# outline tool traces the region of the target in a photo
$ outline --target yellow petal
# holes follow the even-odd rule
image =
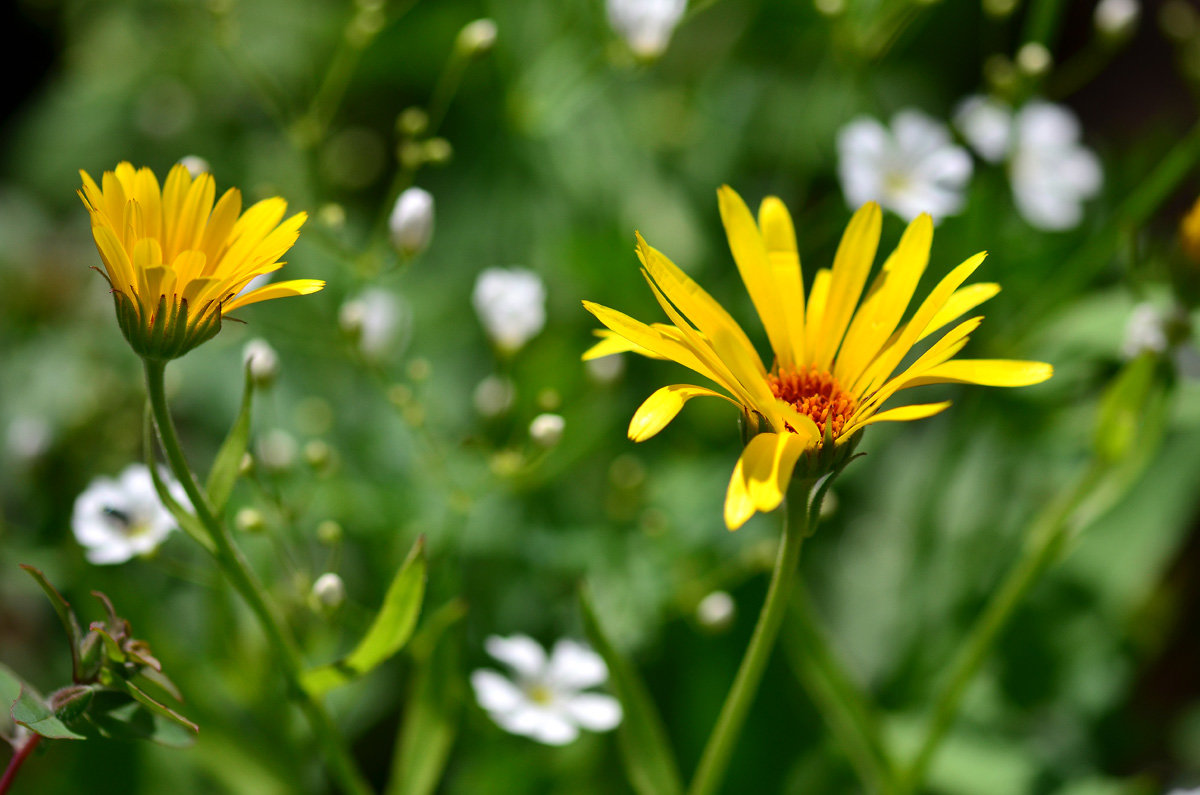
[[[187,168],[182,163],[178,163],[171,168],[163,187],[162,195],[163,217],[163,241],[170,241],[176,238],[186,198],[192,185],[192,178]],[[167,251],[172,258],[179,251],[168,244]]]
[[[719,375],[710,367],[699,359],[685,344],[668,336],[654,327],[649,326],[618,311],[589,301],[583,301],[584,307],[609,329],[639,348],[643,348],[654,353],[656,357],[674,361],[723,386],[727,386]]]
[[[126,294],[132,298],[132,287],[134,283],[133,268],[128,255],[111,227],[106,225],[93,226],[93,236],[110,281],[114,289]]]
[[[808,361],[812,360],[817,345],[816,340],[820,330],[826,307],[831,277],[831,271],[826,268],[821,268],[816,273],[808,299],[806,314],[805,331],[805,357]]]
[[[977,329],[983,320],[982,316],[976,316],[958,325],[936,342],[901,373],[885,382],[881,388],[861,402],[853,417],[857,419],[872,413],[898,391],[911,387],[932,368],[939,366],[956,355],[966,344],[969,339],[969,335]]]
[[[860,297],[875,256],[881,231],[882,215],[879,205],[869,201],[855,213],[847,227],[835,255],[828,295],[819,334],[815,339],[810,337],[813,363],[820,369],[829,370]]]
[[[943,307],[933,318],[918,338],[919,341],[935,331],[956,320],[964,314],[985,302],[1000,292],[1001,286],[995,283],[977,283],[960,288],[952,294]]]
[[[922,419],[938,414],[951,405],[950,400],[938,403],[910,405],[894,408],[871,416],[863,420],[850,424],[843,431],[842,438],[847,438],[859,429],[867,425],[879,422],[898,421],[910,421]]]
[[[841,383],[854,383],[885,344],[904,314],[928,262],[933,233],[933,224],[929,214],[922,214],[910,223],[896,248],[885,262],[862,305],[854,316],[842,346],[836,357],[834,376]]]
[[[942,383],[960,383],[1000,387],[1020,387],[1042,383],[1053,376],[1053,367],[1049,364],[1035,361],[1009,360],[960,359],[948,361],[932,368],[910,385],[915,386]]]
[[[235,299],[223,307],[223,313],[227,313],[248,305],[266,300],[285,297],[310,294],[321,290],[325,285],[325,281],[314,279],[296,279],[267,285]]]
[[[803,275],[791,216],[782,201],[770,195],[760,204],[758,221],[768,251],[781,305],[785,315],[790,348],[791,361],[780,360],[785,367],[805,361],[805,309]]]
[[[681,410],[687,401],[698,396],[709,396],[722,398],[739,407],[739,404],[719,392],[703,387],[681,384],[668,386],[659,389],[643,402],[631,420],[628,430],[628,437],[635,442],[644,441],[654,436],[669,424]]]
[[[796,462],[806,446],[804,440],[793,434],[764,433],[755,436],[745,448],[739,458],[727,491],[724,515],[729,530],[736,530],[756,512],[768,512],[777,508],[785,496]]]
[[[788,324],[774,276],[771,260],[756,222],[741,197],[730,186],[723,186],[718,190],[719,208],[731,251],[743,281],[766,330],[771,346],[779,360],[790,365],[793,361]]]
[[[214,208],[198,247],[203,251],[210,267],[209,276],[229,244],[232,231],[241,211],[242,200],[240,191],[233,187],[225,192]]]

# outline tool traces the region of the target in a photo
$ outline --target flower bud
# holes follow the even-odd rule
[[[259,442],[258,457],[265,467],[271,470],[281,471],[289,469],[293,465],[298,451],[296,440],[287,432],[281,429],[274,429],[267,433]]]
[[[468,56],[480,55],[490,50],[494,45],[497,35],[497,26],[493,20],[486,18],[480,18],[469,23],[461,29],[457,37],[456,46],[459,51]]]
[[[1053,64],[1052,55],[1044,45],[1038,42],[1029,42],[1021,47],[1016,54],[1016,63],[1019,70],[1028,77],[1040,77],[1048,73]]]
[[[724,591],[714,591],[702,599],[696,607],[696,620],[701,626],[710,631],[717,632],[725,630],[731,625],[736,612],[736,605],[730,594]]]
[[[324,545],[329,546],[333,546],[341,541],[344,532],[342,526],[336,521],[327,519],[317,524],[316,533],[319,542]]]
[[[565,425],[565,421],[561,415],[550,413],[544,413],[535,417],[529,428],[529,433],[534,442],[543,447],[550,448],[558,444],[561,439]]]
[[[321,575],[316,581],[312,587],[310,596],[313,602],[320,610],[327,612],[336,611],[344,603],[346,594],[344,583],[341,577],[335,573],[328,572]]]
[[[443,165],[449,162],[453,155],[453,148],[447,139],[439,137],[429,139],[422,144],[422,157],[424,161],[434,165]]]
[[[515,395],[515,387],[509,379],[498,375],[491,375],[479,382],[473,393],[473,403],[476,410],[480,415],[486,418],[492,418],[504,414],[512,405]]]
[[[266,527],[265,521],[260,511],[253,508],[246,507],[238,510],[235,516],[235,525],[239,531],[247,533],[261,533]]]
[[[278,354],[268,342],[260,338],[254,338],[247,342],[243,349],[243,365],[249,367],[251,377],[258,387],[267,387],[273,383],[279,371],[279,361]]]
[[[332,457],[332,451],[328,444],[322,440],[309,440],[304,447],[304,457],[309,466],[316,470],[324,470],[329,464]]]
[[[428,127],[429,120],[428,113],[422,108],[414,106],[405,109],[398,115],[396,123],[397,132],[406,137],[416,137],[422,135]]]
[[[201,174],[211,172],[211,168],[207,160],[201,157],[194,155],[188,155],[177,161],[185,167],[193,179],[198,178]]]
[[[434,221],[434,200],[431,194],[421,188],[413,187],[402,192],[396,201],[389,220],[390,240],[397,250],[406,257],[414,257],[426,249],[432,237]]]
[[[1100,0],[1095,9],[1093,19],[1096,30],[1101,35],[1110,39],[1123,39],[1133,32],[1137,25],[1141,10],[1139,0]]]
[[[545,323],[546,290],[541,278],[534,272],[521,268],[493,268],[485,269],[477,278],[472,292],[472,302],[482,324],[494,343],[505,353],[513,353],[541,331]]]
[[[686,0],[608,0],[606,5],[608,18],[612,27],[626,42],[636,56],[646,59],[654,59],[663,54],[677,25],[685,12],[687,4]]]

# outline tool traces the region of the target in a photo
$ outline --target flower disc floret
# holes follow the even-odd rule
[[[183,163],[175,164],[161,188],[152,170],[121,162],[114,171],[105,172],[99,184],[83,171],[80,196],[90,215],[92,230],[114,298],[119,325],[136,353],[147,359],[168,360],[181,355],[219,333],[223,315],[258,301],[316,292],[325,285],[320,279],[302,279],[280,282],[244,292],[252,278],[273,272],[286,264],[279,260],[295,242],[307,215],[300,212],[284,220],[287,203],[277,196],[256,203],[243,212],[241,192],[231,187],[216,201],[214,178],[206,172],[194,177]]]

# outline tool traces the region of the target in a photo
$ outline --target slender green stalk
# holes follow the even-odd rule
[[[947,683],[937,699],[925,738],[912,762],[901,779],[900,793],[914,793],[921,787],[935,754],[958,714],[960,703],[969,686],[989,655],[996,639],[1032,586],[1057,559],[1070,537],[1071,516],[1082,501],[1092,490],[1104,471],[1099,465],[1091,467],[1072,491],[1034,524],[1024,553],[1012,567],[976,622],[951,667]]]
[[[0,795],[8,792],[23,764],[33,752],[41,739],[41,735],[32,732],[21,746],[16,749],[8,765],[0,778]]]
[[[895,764],[882,739],[878,718],[861,692],[848,677],[818,623],[804,587],[795,587],[792,592],[790,621],[783,637],[784,647],[792,666],[829,726],[838,743],[868,792],[890,795],[898,790]]]
[[[781,511],[784,515],[784,530],[768,591],[753,634],[733,684],[704,750],[696,772],[688,791],[688,795],[711,795],[719,788],[777,637],[787,605],[804,538],[809,534],[808,512],[804,501],[812,483],[793,485],[792,492],[798,504],[789,506],[786,501]]]
[[[326,757],[332,776],[347,795],[371,795],[373,790],[360,771],[324,706],[302,687],[303,660],[295,641],[268,599],[265,590],[235,544],[226,525],[215,514],[191,470],[179,442],[166,400],[164,385],[165,362],[144,360],[148,395],[160,442],[169,467],[186,492],[200,521],[209,532],[215,545],[214,558],[221,569],[258,619],[286,679],[288,695],[306,716]]]

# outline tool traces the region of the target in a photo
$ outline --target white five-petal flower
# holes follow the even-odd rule
[[[558,640],[548,658],[542,646],[528,636],[515,635],[507,637],[491,636],[484,642],[488,653],[511,669],[512,677],[487,669],[475,670],[470,677],[478,703],[505,730],[550,745],[564,745],[576,740],[581,728],[593,731],[608,731],[620,724],[622,712],[619,702],[611,696],[584,691],[607,681],[608,671],[602,659],[587,646],[568,639]]]
[[[1007,159],[1015,204],[1022,217],[1035,228],[1054,231],[1070,229],[1078,225],[1083,217],[1083,202],[1095,195],[1102,185],[1102,168],[1096,155],[1080,143],[1081,127],[1075,114],[1064,106],[1038,100],[1030,101],[1014,114],[1008,106],[997,100],[974,96],[961,103],[955,115],[956,125],[970,144],[986,161],[997,162]]]
[[[158,547],[175,526],[175,520],[159,500],[148,467],[137,462],[125,468],[117,479],[102,477],[94,479],[75,501],[72,516],[72,529],[77,540],[85,549],[88,562],[101,565],[124,563],[135,556],[148,554]],[[180,485],[163,472],[163,479],[175,500],[185,507],[191,506]]]
[[[898,112],[893,118],[890,128],[870,117],[859,117],[839,130],[837,141],[840,177],[845,198],[850,207],[856,208],[869,201],[875,201],[909,221],[926,211],[936,220],[960,212],[965,202],[964,192],[972,174],[972,161],[967,151],[953,143],[948,129],[944,124],[916,110],[909,109]]]
[[[545,287],[540,277],[533,272],[522,268],[493,268],[481,272],[474,285],[472,299],[475,310],[486,332],[500,348],[508,352],[514,352],[539,333],[545,324]]]

